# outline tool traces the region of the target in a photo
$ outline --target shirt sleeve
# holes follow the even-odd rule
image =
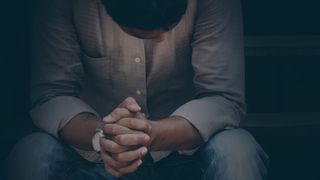
[[[198,5],[192,44],[192,63],[194,71],[194,76],[195,98],[178,108],[171,116],[180,116],[188,120],[199,132],[205,142],[216,132],[229,126],[238,126],[240,121],[245,116],[244,89],[244,64],[243,39],[241,5],[240,0],[199,0]],[[189,154],[195,151],[184,151]]]
[[[81,61],[80,50],[72,19],[72,6],[70,0],[52,0],[48,1],[36,0],[34,2],[32,52],[32,66],[30,92],[32,104],[31,117],[36,126],[57,137],[58,137],[58,131],[61,129],[76,115],[83,112],[88,112],[99,116],[93,109],[79,98],[78,95],[81,90],[81,85],[83,74],[83,69]]]

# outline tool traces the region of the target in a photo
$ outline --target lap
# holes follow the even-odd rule
[[[167,158],[158,162],[162,164],[156,171],[159,177],[166,177],[161,179],[218,179],[245,179],[249,180],[254,179],[256,180],[265,179],[266,175],[266,169],[268,162],[268,157],[261,147],[249,132],[240,128],[232,128],[230,129],[224,130],[212,136],[206,143],[201,146],[193,156],[178,155],[178,153],[173,154]],[[236,178],[236,173],[242,173],[242,178]],[[233,177],[228,177],[231,173]]]
[[[83,179],[90,180],[100,179],[109,180],[113,180],[117,179],[108,174],[104,169],[103,163],[92,163],[85,160],[78,155],[74,150],[53,137],[45,133],[34,133],[19,141],[13,149],[9,158],[10,163],[11,175],[21,175],[11,179],[31,179],[35,180],[39,179],[43,180],[50,179],[66,179],[70,180],[75,179],[79,180]],[[264,164],[267,160],[267,156],[259,145],[249,133],[242,129],[231,129],[219,132],[210,138],[208,142],[201,146],[197,152],[192,156],[179,155],[176,153],[154,164],[143,163],[141,167],[135,173],[127,175],[119,179],[123,180],[148,179],[154,178],[157,179],[200,179],[214,160],[217,165],[222,162],[216,161],[223,158],[234,162],[237,161],[241,162],[250,159],[254,162],[258,155]]]
[[[9,156],[7,162],[9,170],[9,179],[16,180],[14,179],[37,180],[66,179],[70,180],[75,179],[82,179],[91,180],[100,179],[113,180],[113,178],[104,171],[99,170],[104,168],[100,164],[88,162],[79,155],[71,148],[54,137],[48,134],[37,132],[29,135],[20,140],[14,147]]]

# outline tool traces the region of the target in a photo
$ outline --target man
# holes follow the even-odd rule
[[[31,113],[34,123],[45,132],[32,134],[22,140],[15,146],[10,158],[12,179],[95,179],[204,179],[229,180],[234,179],[257,180],[266,178],[268,157],[250,134],[237,127],[245,112],[244,95],[244,70],[241,13],[239,0],[56,0],[44,1],[38,0],[35,7],[33,65],[31,91],[33,106]]]

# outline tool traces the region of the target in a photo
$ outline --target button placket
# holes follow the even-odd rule
[[[147,99],[147,95],[146,74],[145,75],[146,70],[145,68],[146,68],[144,59],[141,58],[139,55],[134,58],[135,67],[136,66],[138,70],[136,73],[136,79],[135,88],[136,88],[134,91],[136,99],[141,102],[142,107],[142,111],[143,113],[147,113],[148,112],[147,107],[147,103],[146,105]]]
[[[141,58],[139,57],[137,57],[133,60],[137,63],[140,63],[141,62]]]
[[[136,90],[136,94],[139,95],[143,94],[142,93],[140,90]]]

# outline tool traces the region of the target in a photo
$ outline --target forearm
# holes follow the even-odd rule
[[[151,138],[150,151],[173,150],[189,150],[194,148],[201,144],[202,139],[197,129],[190,124],[187,120],[181,117],[177,116],[173,116],[159,121],[151,121],[152,128],[150,134]]]
[[[98,127],[102,122],[96,116],[90,113],[81,113],[77,115],[64,127],[64,128],[59,131],[59,136],[65,141],[72,146],[83,150],[93,150],[92,143],[91,143],[94,132],[97,126]]]

